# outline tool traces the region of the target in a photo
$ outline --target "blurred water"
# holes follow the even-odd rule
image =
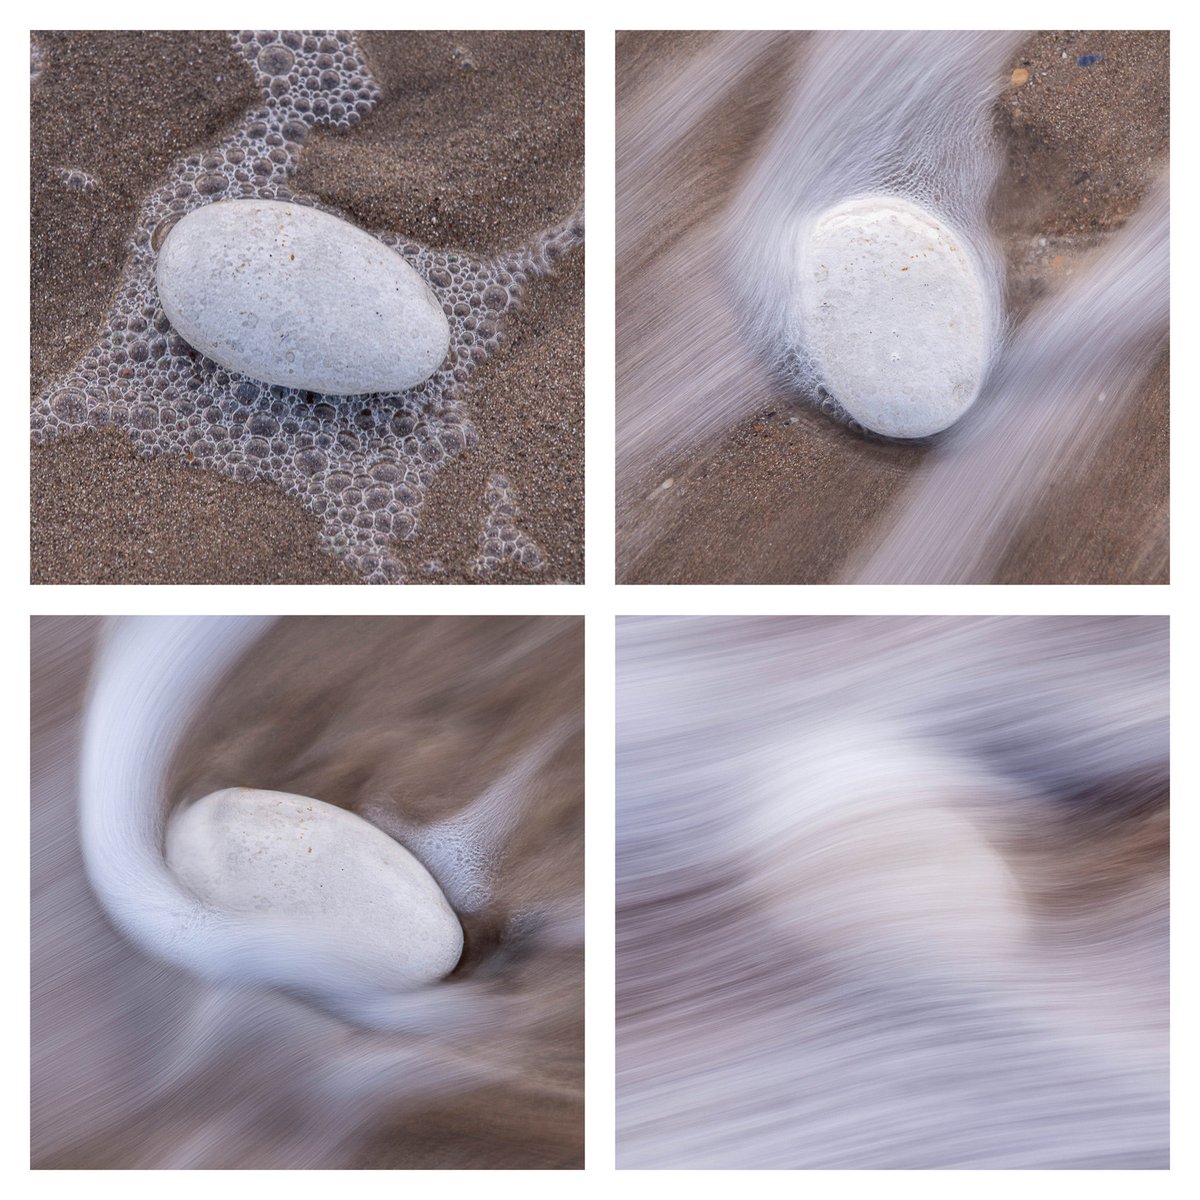
[[[1055,483],[1087,464],[1121,416],[1164,347],[1169,323],[1169,203],[1165,181],[1152,191],[1130,222],[1066,289],[1037,308],[1005,346],[974,411],[947,437],[909,485],[881,537],[847,568],[847,583],[986,583],[1022,521]]]
[[[1001,266],[986,229],[985,210],[1000,158],[990,136],[990,104],[1000,85],[1003,62],[1019,40],[1019,33],[814,33],[781,70],[770,70],[779,114],[747,163],[744,178],[731,196],[727,177],[713,177],[708,205],[726,197],[724,208],[704,224],[692,224],[649,269],[622,289],[621,303],[637,322],[645,290],[660,299],[660,318],[647,333],[621,384],[626,402],[619,425],[619,451],[628,466],[662,451],[668,442],[708,438],[751,411],[754,389],[746,387],[746,356],[764,359],[812,394],[819,374],[794,348],[796,251],[816,217],[829,206],[852,196],[882,192],[903,197],[932,210],[962,232],[975,251],[996,309]],[[769,72],[765,60],[779,51],[781,35],[741,34],[720,40],[673,75],[645,87],[622,106],[618,225],[620,258],[633,263],[682,203],[679,221],[695,222],[695,210],[705,208],[706,196],[669,197],[656,165],[661,156],[686,153],[689,141],[717,106],[744,103],[748,74]],[[697,379],[692,357],[703,344],[704,375]],[[671,304],[661,305],[663,291],[676,291]]]
[[[32,1159],[37,1167],[555,1167],[580,1165],[582,1133],[582,717],[580,623],[570,619],[140,619],[100,626],[92,620],[38,619],[33,630]],[[241,784],[299,792],[350,808],[421,853],[421,837],[457,848],[457,854],[427,863],[459,907],[467,942],[463,963],[447,981],[420,993],[382,994],[362,984],[336,951],[280,923],[260,926],[208,910],[177,885],[162,860],[162,829],[172,807],[221,787]]]
[[[1168,1151],[1167,804],[1167,622],[1153,618],[826,619],[640,618],[620,622],[618,662],[618,1142],[621,1167],[734,1168],[1049,1168],[1166,1167]]]
[[[835,421],[852,426],[802,337],[796,265],[813,223],[829,206],[856,196],[895,195],[926,208],[959,233],[979,267],[990,331],[989,369],[976,402],[959,424],[898,464],[913,476],[878,524],[850,533],[859,550],[837,568],[844,582],[986,582],[994,579],[1009,544],[1055,484],[1079,477],[1129,406],[1167,343],[1169,207],[1165,180],[1152,190],[1127,228],[1075,269],[1069,288],[1034,305],[1015,328],[1002,306],[1005,264],[988,220],[1004,153],[994,133],[995,105],[1022,35],[1014,32],[855,32],[795,34],[728,33],[657,56],[639,43],[622,48],[618,99],[618,433],[620,552],[624,564],[655,557],[656,546],[685,534],[696,543],[684,574],[703,580],[715,530],[700,513],[719,510],[707,469],[720,438],[744,419],[787,398],[819,408]],[[734,555],[742,577],[754,581],[779,555],[820,556],[819,534],[774,515],[771,537]],[[743,471],[721,535],[734,544],[747,537],[742,506],[767,490]],[[693,498],[670,505],[655,503],[663,479],[686,479]],[[849,497],[841,519],[851,523],[866,500]],[[877,468],[871,445],[859,444],[863,472]],[[807,444],[817,474],[829,449]],[[692,505],[698,530],[677,508]]]

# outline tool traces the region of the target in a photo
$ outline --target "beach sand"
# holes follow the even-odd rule
[[[360,42],[385,98],[353,131],[314,130],[302,155],[294,185],[366,226],[395,229],[426,244],[485,254],[516,248],[574,211],[583,193],[583,42],[579,33],[362,33]],[[211,32],[37,33],[31,105],[31,388],[35,395],[72,365],[96,337],[116,288],[141,200],[184,152],[212,144],[260,98],[251,71],[225,34]],[[142,458],[122,432],[90,432],[33,448],[31,471],[31,580],[36,583],[357,583],[362,578],[317,544],[321,521],[280,488],[196,470],[174,456]],[[473,377],[466,404],[480,441],[433,477],[416,537],[393,544],[409,580],[419,582],[474,582],[489,481],[500,474],[512,487],[518,528],[538,546],[544,567],[536,573],[502,561],[485,582],[581,582],[583,570],[583,256],[580,248],[559,262],[553,275],[529,280],[521,307],[505,328],[509,342]]]
[[[618,580],[630,583],[830,583],[912,478],[929,447],[871,441],[853,435],[785,395],[764,376],[749,379],[757,410],[714,441],[618,482]],[[1006,89],[997,100],[994,121],[1007,158],[992,200],[992,221],[1007,259],[1007,306],[1014,322],[1071,275],[1077,264],[1134,211],[1154,176],[1165,167],[1169,146],[1168,35],[1164,32],[1051,32],[1031,34],[1010,65],[1030,72],[1031,82]],[[1142,392],[1086,470],[1060,481],[1021,527],[995,571],[996,583],[1160,583],[1168,581],[1169,370],[1166,355],[1148,373]],[[715,215],[735,189],[778,108],[781,81],[804,44],[800,37],[772,48],[776,69],[756,71],[739,85],[739,105],[718,105],[681,153],[662,163],[663,199],[657,239],[618,264],[618,409],[637,398],[621,396],[622,359],[637,359],[641,313],[630,314],[622,326],[622,296],[688,231]],[[709,44],[711,34],[627,33],[618,39],[618,107],[647,82],[668,76]],[[1103,54],[1103,70],[1077,67],[1083,54]],[[622,135],[618,116],[618,162]]]

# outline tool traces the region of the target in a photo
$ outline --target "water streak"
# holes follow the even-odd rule
[[[32,1160],[41,1167],[274,1168],[406,1165],[579,1166],[581,1135],[581,904],[575,835],[563,826],[579,793],[578,716],[546,733],[543,694],[557,692],[559,714],[582,703],[571,677],[575,635],[562,621],[269,621],[257,619],[138,618],[108,623],[34,622]],[[468,935],[468,955],[448,980],[417,992],[394,993],[366,984],[353,955],[290,924],[285,913],[245,918],[215,910],[180,887],[163,860],[163,831],[175,806],[218,786],[277,786],[337,801],[394,835],[406,827],[437,830],[445,855],[434,864],[448,891],[487,910],[458,912]],[[456,772],[441,763],[467,765],[479,802],[437,792]],[[486,748],[472,740],[484,713],[504,713]],[[415,763],[444,729],[445,759]],[[379,769],[389,784],[365,783]],[[409,801],[405,780],[421,778]],[[410,808],[434,815],[416,823]]]

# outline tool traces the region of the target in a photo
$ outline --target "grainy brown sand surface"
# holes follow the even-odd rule
[[[196,470],[170,455],[140,458],[125,435],[116,430],[90,431],[63,443],[33,446],[31,458],[31,582],[38,583],[118,584],[122,583],[179,584],[358,583],[359,576],[317,547],[321,522],[268,483],[235,483],[215,473]]]
[[[882,444],[855,437],[782,394],[765,375],[747,381],[758,397],[755,415],[738,423],[717,441],[656,464],[641,476],[619,480],[617,580],[630,583],[829,583],[864,541],[928,452],[923,445]],[[1169,37],[1165,31],[1049,31],[1029,35],[1010,67],[1029,71],[1028,83],[1010,87],[997,99],[995,121],[1007,157],[991,202],[992,221],[1006,256],[1008,315],[1018,322],[1035,301],[1057,289],[1109,232],[1122,226],[1166,161],[1169,148]],[[1014,537],[995,579],[1012,583],[1160,583],[1168,581],[1169,373],[1166,356],[1150,371],[1139,398],[1085,471],[1061,481]],[[803,34],[772,48],[779,70],[754,71],[739,83],[739,105],[719,105],[692,135],[684,151],[665,160],[661,230],[654,245],[639,246],[633,262],[618,262],[618,413],[622,354],[638,355],[638,314],[622,328],[622,277],[655,270],[658,256],[720,210],[734,190],[777,111],[784,74],[804,51]],[[618,40],[618,181],[620,177],[621,99],[652,77],[666,78],[709,44],[712,34],[622,33]],[[1081,70],[1077,57],[1103,54],[1103,65]]]
[[[367,226],[398,229],[428,245],[485,253],[524,242],[532,234],[567,218],[582,198],[584,105],[581,34],[566,32],[420,32],[363,33],[359,39],[388,102],[348,135],[316,130],[307,145],[296,179],[299,190],[313,192]]]
[[[583,41],[580,33],[455,33],[361,34],[369,66],[385,91],[381,104],[354,131],[315,131],[301,159],[295,187],[339,208],[364,227],[398,230],[426,243],[484,254],[517,247],[574,210],[583,193]],[[120,275],[139,202],[180,154],[212,143],[259,98],[250,71],[222,32],[40,33],[31,114],[31,388],[35,394],[73,363],[96,335]],[[117,433],[37,446],[32,459],[31,581],[38,583],[359,582],[359,577],[318,546],[319,521],[280,489],[193,470],[178,459],[137,457]],[[546,569],[535,573],[502,564],[486,582],[582,582],[583,553],[583,255],[575,250],[550,277],[531,280],[502,350],[472,381],[468,408],[481,434],[479,443],[434,477],[418,535],[396,547],[412,582],[473,582],[489,481],[500,473],[513,485],[518,527],[539,546]],[[61,168],[87,173],[96,183],[79,191],[66,185]],[[441,573],[423,574],[421,565],[440,563]]]
[[[223,34],[101,31],[74,33],[55,31],[35,35],[43,63],[31,94],[31,384],[35,392],[71,365],[96,336],[126,258],[126,245],[142,198],[165,173],[171,161],[193,146],[205,143],[259,99],[250,69]],[[88,172],[97,185],[86,191],[64,187],[59,168]]]

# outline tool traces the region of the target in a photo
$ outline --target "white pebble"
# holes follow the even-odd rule
[[[916,438],[940,432],[958,420],[975,401],[989,360],[991,331],[988,301],[980,268],[964,241],[931,214],[902,199],[872,196],[837,205],[819,216],[799,256],[800,335],[823,386],[862,426],[889,437]]]
[[[462,927],[438,884],[419,860],[392,838],[352,812],[302,795],[237,787],[213,793],[173,815],[166,836],[166,861],[179,880],[200,899],[227,913],[299,925],[322,954],[334,945],[361,981],[394,991],[435,983],[455,968],[463,949]]]
[[[185,216],[169,231],[158,256],[157,285],[164,312],[182,338],[219,365],[262,381],[334,395],[402,391],[431,377],[446,357],[450,328],[440,302],[420,275],[395,251],[351,224],[310,207],[277,201],[237,200],[209,204]]]

